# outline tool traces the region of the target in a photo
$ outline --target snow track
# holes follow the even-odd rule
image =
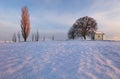
[[[34,42],[22,43],[4,44],[0,44],[0,79],[120,79],[120,42],[102,41],[57,41],[49,42],[51,41],[47,42]]]

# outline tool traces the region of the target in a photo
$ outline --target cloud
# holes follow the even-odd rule
[[[110,1],[104,0],[91,0],[93,1],[89,4],[89,8],[88,6],[86,7],[83,5],[78,5],[79,4],[78,3],[82,4],[82,0],[75,0],[75,3],[74,0],[73,0],[69,3],[64,3],[64,1],[62,0],[47,0],[43,1],[35,0],[36,1],[32,0],[28,2],[28,3],[30,7],[28,7],[29,9],[31,25],[31,31],[36,31],[34,30],[38,29],[42,32],[46,32],[46,34],[53,33],[60,33],[58,34],[65,32],[63,33],[67,33],[69,29],[78,18],[85,16],[89,16],[95,18],[98,23],[98,30],[102,31],[106,34],[105,36],[110,39],[113,39],[115,36],[115,39],[118,38],[116,39],[120,38],[120,30],[119,32],[120,26],[120,13],[120,8],[119,10],[120,5],[119,0],[108,0]],[[9,30],[6,31],[9,31],[11,33],[15,31],[20,30],[20,20],[21,10],[19,10],[16,8],[12,9],[7,8],[7,9],[0,8],[0,14],[1,12],[0,19],[0,25],[1,29],[4,29],[9,28]],[[84,4],[87,3],[87,0],[85,0],[84,3]],[[3,33],[7,32],[4,30]],[[65,5],[63,4],[67,4],[67,6]],[[25,1],[27,2],[29,0]],[[73,2],[73,4],[72,6],[72,2]],[[78,4],[76,5],[74,4]],[[51,7],[52,5],[52,9]],[[42,6],[42,10],[41,8]],[[35,4],[36,3],[38,4]],[[34,6],[35,5],[37,6]]]
[[[103,31],[106,35],[105,34],[107,40],[108,39],[118,39],[116,40],[120,39],[120,34],[119,36],[120,32],[119,30],[120,28],[120,16],[119,18],[120,14],[119,15],[120,11],[120,8],[119,10],[120,5],[119,0],[113,0],[115,1],[111,0],[108,1],[104,0],[98,0],[100,1],[96,1],[91,7],[91,11],[90,16],[91,16],[97,20],[98,24],[98,26],[99,30]]]
[[[81,12],[82,11],[78,11],[75,13],[76,12],[72,13],[68,12],[69,13],[64,12],[66,13],[62,12],[64,13],[59,13],[56,11],[55,10],[51,11],[43,11],[42,13],[38,13],[40,14],[33,17],[35,17],[34,22],[37,22],[43,24],[41,23],[45,24],[46,23],[62,25],[61,28],[62,30],[62,26],[64,26],[63,29],[66,26],[68,29],[66,29],[66,33],[68,30],[72,25],[77,19],[84,16],[88,16],[92,17],[96,19],[98,23],[98,27],[99,29],[97,30],[103,31],[106,35],[104,36],[109,37],[109,39],[113,39],[114,37],[112,36],[117,35],[117,38],[120,38],[120,34],[119,36],[120,32],[119,33],[120,26],[120,22],[119,24],[120,19],[119,15],[120,11],[119,6],[120,8],[120,3],[118,3],[118,0],[113,1],[99,0],[101,1],[96,0],[91,6],[92,7],[87,8],[90,10],[85,10]],[[37,16],[41,17],[42,18],[38,18]],[[42,17],[43,16],[45,17]],[[110,37],[111,35],[111,38]]]
[[[43,18],[48,22],[54,23],[62,25],[71,26],[73,23],[75,19],[73,15],[71,14],[61,14],[55,13],[51,13],[49,14],[45,14],[47,15]]]
[[[0,18],[0,40],[11,40],[13,33],[17,32],[16,33],[20,30],[20,20],[19,13],[16,13],[20,11],[6,9],[5,10],[1,8],[0,9],[0,14],[1,12],[0,16],[1,20]]]
[[[47,3],[54,3],[52,2],[56,3],[59,3],[63,0],[43,0]]]
[[[53,30],[54,29],[56,29],[54,27],[61,26],[61,28],[62,30],[62,26],[64,28],[70,28],[73,24],[75,22],[76,18],[73,14],[67,13],[65,13],[61,14],[54,11],[44,11],[46,12],[39,13],[36,15],[33,14],[31,17],[32,22],[36,24],[48,27],[53,25]],[[34,24],[33,26],[35,26]]]

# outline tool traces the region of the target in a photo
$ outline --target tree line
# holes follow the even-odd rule
[[[17,42],[17,36],[18,38],[18,42],[22,41],[20,40],[21,36],[22,33],[22,36],[25,42],[26,42],[28,37],[30,33],[30,18],[28,9],[25,5],[22,9],[21,22],[21,35],[19,31],[16,35],[16,33],[13,34],[12,40],[13,42]],[[39,41],[39,32],[38,31],[34,34],[32,34],[32,41]],[[54,40],[54,36],[52,36],[52,40]],[[45,36],[44,35],[43,40],[45,40]]]
[[[68,37],[69,41],[71,39],[75,40],[74,39],[80,38],[86,40],[86,37],[91,37],[92,35],[93,34],[94,34],[97,29],[97,23],[95,19],[87,16],[80,18],[77,20],[75,22],[72,26],[68,32]],[[20,33],[19,31],[17,34],[17,36],[16,35],[15,33],[13,34],[12,41],[16,42],[17,40],[17,38],[18,36],[18,41],[20,42],[21,35],[22,34],[22,36],[24,40],[24,42],[26,42],[28,37],[30,33],[30,17],[28,9],[26,6],[24,6],[21,11],[22,11],[21,18],[21,34]],[[32,34],[32,41],[39,41],[39,33],[37,30],[36,34]],[[52,40],[54,40],[54,36],[52,36]],[[94,40],[94,37],[90,38],[93,40]],[[45,40],[45,37],[43,37],[43,40]]]

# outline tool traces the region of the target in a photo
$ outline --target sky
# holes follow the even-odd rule
[[[22,32],[21,31],[20,23],[21,17],[21,9],[23,6],[27,6],[29,10],[31,26],[31,30],[29,38],[30,41],[31,39],[31,35],[37,31],[39,31],[40,37],[41,38],[45,36],[45,37],[49,39],[50,38],[54,35],[56,40],[67,39],[67,34],[69,30],[72,26],[74,22],[78,19],[82,17],[87,16],[94,18],[97,22],[98,26],[98,31],[105,33],[104,38],[104,39],[109,40],[120,40],[120,0],[0,0],[0,40],[11,40],[14,33]]]

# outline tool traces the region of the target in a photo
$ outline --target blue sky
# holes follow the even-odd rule
[[[23,6],[27,6],[29,10],[31,25],[31,34],[36,32],[38,29],[41,37],[43,36],[50,37],[54,34],[57,39],[62,39],[66,37],[67,37],[67,33],[70,28],[75,21],[79,18],[85,16],[89,16],[93,18],[97,21],[98,25],[98,31],[101,31],[105,33],[105,39],[116,40],[120,40],[120,0],[1,0],[0,3],[0,40],[11,40],[13,33],[18,33],[16,32],[21,31],[20,25],[21,13],[21,9]],[[29,39],[31,38],[30,36]]]

